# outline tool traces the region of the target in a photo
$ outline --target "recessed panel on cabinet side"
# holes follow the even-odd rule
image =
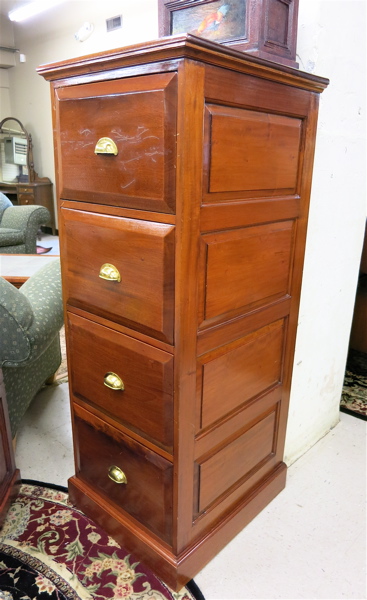
[[[282,366],[285,326],[285,321],[282,319],[264,327],[240,339],[209,352],[198,359],[199,367],[199,379],[198,384],[200,409],[200,429],[205,429],[213,425],[239,408],[251,399],[279,384],[282,377]]]
[[[204,202],[216,202],[225,199],[265,196],[293,195],[297,190],[302,123],[301,119],[260,111],[225,106],[207,105],[205,119],[205,134],[207,142],[207,149],[204,161]]]
[[[63,235],[63,289],[65,302],[170,343],[173,341],[174,263],[174,226],[165,224],[61,208],[60,224]]]
[[[198,508],[199,512],[206,510],[212,503],[224,494],[229,494],[247,478],[254,474],[269,460],[274,456],[275,452],[277,418],[275,409],[269,414],[263,415],[261,419],[254,423],[244,431],[240,433],[225,446],[215,450],[198,461],[198,479],[199,501]]]
[[[228,319],[244,313],[253,308],[263,306],[286,297],[289,293],[294,231],[294,221],[281,222],[210,233],[202,236],[201,260],[202,264],[202,294],[203,304],[202,319],[203,325]]]
[[[115,206],[122,206],[168,213],[175,213],[174,184],[175,180],[176,100],[177,76],[171,73],[167,73],[56,88],[56,109],[61,133],[58,145],[58,156],[60,180],[60,198],[83,201]]]

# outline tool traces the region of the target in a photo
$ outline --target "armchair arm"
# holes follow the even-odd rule
[[[33,321],[28,331],[31,344],[31,349],[29,361],[36,359],[50,344],[63,325],[63,311],[61,281],[60,260],[56,257],[55,260],[45,266],[36,273],[22,286],[21,291],[28,301],[33,311]]]
[[[0,276],[0,366],[16,366],[21,363],[28,360],[31,349],[28,332],[32,324],[33,318],[33,313],[32,308],[27,298],[16,288],[10,283]]]
[[[43,267],[36,273],[18,290],[0,277],[1,302],[0,309],[0,359],[2,366],[11,367],[19,367],[26,366],[32,361],[37,359],[50,345],[63,324],[63,311],[61,289],[60,260],[56,257],[55,260]]]
[[[4,212],[1,223],[2,227],[22,230],[26,230],[25,244],[27,253],[36,253],[36,244],[37,232],[40,226],[50,221],[50,214],[47,208],[37,205],[24,205],[20,206],[12,206],[7,208]]]

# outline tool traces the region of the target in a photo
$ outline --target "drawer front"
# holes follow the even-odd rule
[[[60,88],[56,91],[58,119],[61,133],[58,157],[61,178],[60,196],[64,198],[117,206],[122,206],[170,213],[174,212],[176,122],[176,74],[169,73]]]
[[[92,488],[147,527],[154,533],[167,542],[171,543],[172,529],[172,493],[173,467],[171,463],[112,427],[106,425],[103,421],[91,416],[86,421],[87,411],[81,411],[82,419],[76,407],[74,432],[77,445],[77,476],[85,481]],[[122,471],[126,478],[126,483],[116,483],[110,479],[111,467],[116,467]]]
[[[32,188],[28,186],[18,186],[18,193],[21,194],[32,194]]]
[[[68,314],[68,342],[72,392],[74,396],[92,404],[116,420],[168,450],[172,450],[173,432],[173,356],[165,352],[105,327],[75,315]],[[113,381],[117,382],[114,387],[108,387]],[[119,379],[114,379],[109,373],[115,374]]]
[[[66,302],[170,343],[173,343],[174,226],[170,225],[116,217],[66,209],[62,209],[60,224],[63,236],[63,274],[64,298]],[[113,279],[120,276],[120,281]]]
[[[30,193],[24,194],[26,193],[19,193],[18,196],[18,202],[22,205],[31,205],[35,204],[35,201],[34,194]]]

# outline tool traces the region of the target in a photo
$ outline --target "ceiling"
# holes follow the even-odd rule
[[[3,14],[8,14],[8,12],[14,9],[22,6],[27,4],[32,0],[1,0],[0,5],[0,13]]]
[[[13,22],[13,30],[17,39],[17,32],[21,33],[22,39],[32,39],[38,37],[46,32],[49,35],[63,27],[65,23],[70,21],[70,10],[66,10],[63,4],[52,5],[47,8],[52,8],[52,10],[47,10],[41,14],[37,14],[34,18],[17,23]],[[0,0],[0,14],[6,16],[12,10],[27,5],[35,0]],[[85,14],[85,3],[77,1],[73,9],[73,16],[79,15],[79,4],[83,14],[83,18]]]

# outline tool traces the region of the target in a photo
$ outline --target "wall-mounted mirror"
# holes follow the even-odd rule
[[[50,220],[45,227],[50,227],[52,234],[56,233],[55,213],[52,188],[52,183],[48,177],[39,177],[34,167],[32,137],[19,119],[12,117],[6,117],[0,121],[0,190],[16,205],[32,204],[45,206],[50,212]]]

